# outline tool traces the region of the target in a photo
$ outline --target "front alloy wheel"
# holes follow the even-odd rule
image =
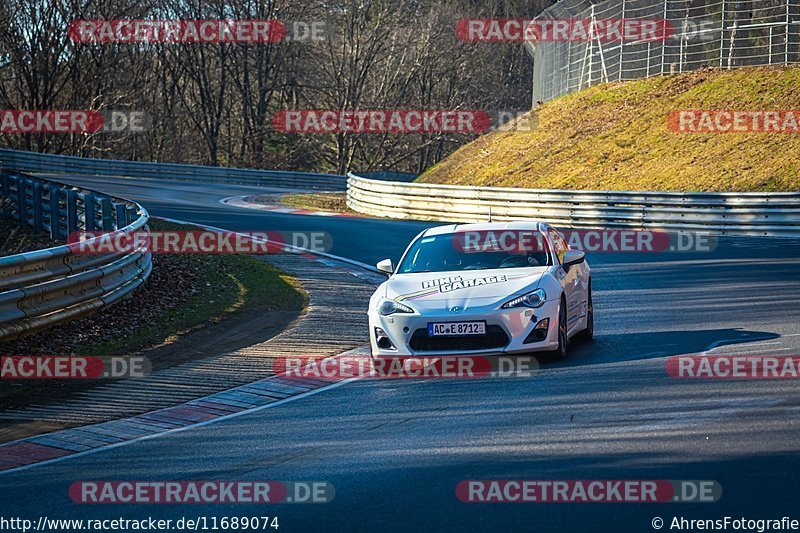
[[[594,325],[593,309],[592,296],[591,281],[590,280],[588,289],[587,310],[587,325],[585,329],[579,333],[579,337],[583,340],[587,341],[591,341],[593,337]]]
[[[551,352],[557,359],[564,359],[567,357],[568,341],[567,308],[563,298],[559,305],[558,332],[558,348]]]

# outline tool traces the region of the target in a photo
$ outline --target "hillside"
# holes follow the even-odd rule
[[[619,190],[732,191],[767,191],[800,190],[800,133],[678,133],[669,128],[668,121],[671,112],[685,110],[800,110],[800,67],[768,67],[731,70],[707,69],[684,74],[596,86],[546,103],[535,110],[538,126],[531,131],[495,131],[463,147],[421,176],[418,181],[434,183],[537,188]]]

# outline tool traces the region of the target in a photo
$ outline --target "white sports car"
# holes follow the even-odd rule
[[[587,339],[593,336],[593,315],[590,268],[582,251],[571,250],[557,230],[541,222],[527,221],[508,223],[460,224],[433,227],[420,233],[407,248],[396,267],[389,258],[378,263],[377,268],[390,276],[371,297],[368,311],[372,356],[477,355],[520,354],[530,352],[551,352],[559,358],[566,357],[569,339],[578,334]]]

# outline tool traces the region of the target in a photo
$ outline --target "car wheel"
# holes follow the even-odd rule
[[[568,335],[568,331],[566,303],[562,297],[559,307],[558,330],[558,348],[550,353],[558,359],[564,359],[567,357],[568,343],[569,342]]]
[[[585,329],[581,331],[578,335],[580,339],[587,341],[591,341],[593,337],[594,325],[593,310],[591,281],[590,280],[588,289],[587,312],[587,325]]]

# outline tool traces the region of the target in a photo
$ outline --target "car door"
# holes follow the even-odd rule
[[[587,311],[587,302],[585,286],[587,281],[583,279],[583,269],[581,264],[566,268],[560,267],[557,272],[557,277],[561,280],[567,303],[567,325],[570,332],[577,326],[586,315]],[[555,255],[560,265],[563,265],[564,254],[569,250],[569,246],[558,231],[549,227],[548,231]]]

